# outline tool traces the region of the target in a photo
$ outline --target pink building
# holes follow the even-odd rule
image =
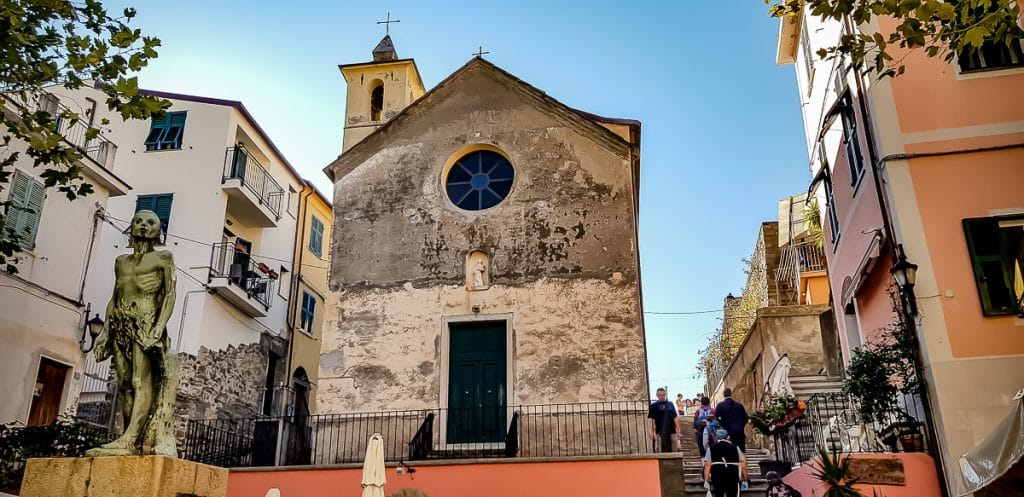
[[[934,431],[935,451],[946,484],[953,495],[964,489],[957,459],[986,439],[1009,412],[1015,392],[1024,385],[1024,145],[1024,41],[1009,46],[987,45],[975,54],[960,54],[952,63],[925,56],[921,50],[906,55],[904,76],[880,79],[851,70],[849,60],[818,58],[815,51],[835,44],[843,26],[807,15],[782,21],[777,62],[794,64],[804,115],[812,181],[809,191],[819,199],[832,294],[844,360],[848,363],[854,349],[877,339],[902,311],[891,295],[898,287],[890,271],[903,255],[917,267],[916,285],[899,293],[910,296],[906,306],[918,336],[927,385],[926,396],[902,400],[918,405]],[[891,31],[894,24],[886,18],[858,27],[864,33]]]

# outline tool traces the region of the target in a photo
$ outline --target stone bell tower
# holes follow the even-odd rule
[[[343,153],[371,133],[426,92],[414,59],[399,59],[390,35],[386,35],[372,51],[373,61],[340,65],[339,67],[346,81],[347,93],[343,140]]]

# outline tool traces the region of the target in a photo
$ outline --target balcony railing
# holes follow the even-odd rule
[[[52,94],[44,92],[34,96],[25,93],[27,98],[23,100],[17,93],[4,93],[3,98],[16,106],[24,109],[29,112],[45,112],[51,115],[55,122],[54,130],[62,135],[65,141],[76,148],[82,154],[95,162],[100,166],[109,171],[113,171],[114,163],[117,147],[114,143],[100,134],[92,137],[88,137],[90,129],[96,129],[88,124],[88,117],[82,113],[74,112],[62,103],[58,97]],[[78,116],[74,119],[63,116]]]
[[[775,431],[772,438],[776,458],[796,464],[805,462],[818,455],[819,448],[823,447],[833,453],[931,452],[933,448],[929,446],[924,408],[919,397],[915,395],[903,395],[896,400],[894,409],[875,419],[864,419],[859,413],[856,400],[840,393],[827,394],[816,394],[806,401],[804,416],[789,427]]]
[[[222,181],[237,180],[256,197],[258,203],[270,211],[275,217],[279,218],[284,191],[282,187],[273,178],[262,164],[243,146],[227,147],[225,158]]]
[[[376,432],[383,436],[386,462],[449,459],[559,457],[646,454],[654,452],[647,425],[648,400],[591,403],[431,409],[384,412],[298,416],[269,416],[248,418],[195,420],[188,421],[183,457],[189,460],[226,467],[335,464],[362,462],[369,438]]]
[[[260,303],[265,309],[269,310],[275,290],[276,276],[266,265],[256,262],[251,255],[242,250],[237,249],[232,242],[222,242],[213,245],[211,253],[210,278],[227,278],[230,284],[240,289],[247,297]]]

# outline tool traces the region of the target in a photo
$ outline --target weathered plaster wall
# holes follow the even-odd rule
[[[758,309],[755,323],[723,379],[723,385],[732,388],[734,397],[748,406],[755,407],[760,403],[765,383],[776,362],[770,348],[774,345],[780,356],[788,353],[792,366],[789,376],[807,376],[823,374],[838,375],[838,357],[828,351],[824,343],[834,344],[834,331],[830,305],[824,305],[770,307]]]
[[[632,288],[628,284],[594,280],[545,280],[506,289],[493,288],[473,295],[473,305],[480,305],[482,315],[512,313],[514,354],[512,383],[515,404],[562,403],[642,398],[646,392],[643,344],[635,321],[619,317],[630,313]],[[440,381],[442,329],[441,316],[462,315],[470,312],[463,286],[449,286],[418,288],[408,284],[401,288],[372,290],[358,295],[333,293],[328,299],[329,313],[321,362],[318,398],[320,413],[347,412],[355,410],[410,409],[438,406],[441,390]]]
[[[628,145],[606,132],[546,111],[507,80],[494,77],[479,65],[471,67],[404,115],[402,125],[385,128],[380,135],[390,141],[376,153],[357,146],[343,157],[360,163],[335,183],[335,219],[332,267],[322,350],[318,401],[321,412],[364,409],[436,406],[439,401],[440,342],[443,316],[473,315],[472,306],[480,305],[480,314],[512,313],[515,373],[509,380],[517,403],[645,398],[647,392],[633,204],[632,176]],[[517,174],[508,199],[484,212],[465,212],[452,206],[441,187],[444,163],[475,142],[496,146],[507,154]],[[490,288],[484,292],[465,289],[465,255],[474,249],[486,252],[490,259]]]

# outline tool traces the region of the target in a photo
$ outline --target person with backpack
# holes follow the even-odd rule
[[[709,489],[714,497],[738,497],[740,492],[749,489],[747,467],[744,453],[730,442],[728,432],[720,428],[716,433],[717,442],[709,447],[704,458],[704,468],[703,472],[704,488]]]
[[[770,471],[765,475],[768,485],[766,493],[766,497],[802,497],[801,493],[791,486],[783,482],[776,471]]]
[[[698,447],[700,456],[703,458],[706,453],[706,447],[704,444],[704,432],[708,425],[708,417],[714,415],[714,411],[710,406],[710,398],[706,397],[701,397],[701,405],[694,413],[694,420],[693,424],[696,442]]]

